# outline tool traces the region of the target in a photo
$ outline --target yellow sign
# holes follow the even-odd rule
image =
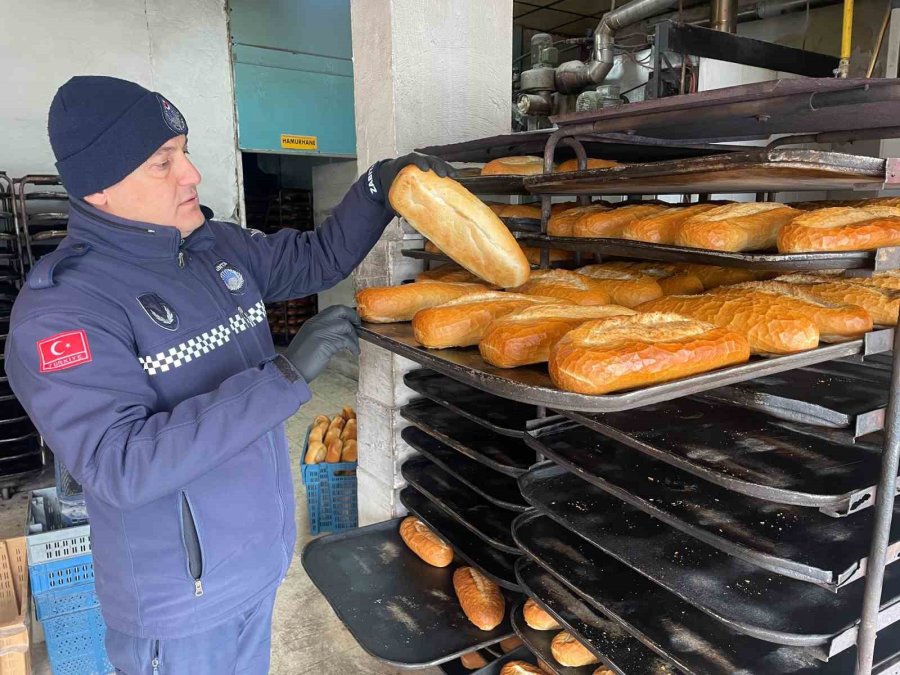
[[[315,151],[318,149],[317,136],[306,136],[286,134],[281,134],[281,148],[285,149],[311,151]]]

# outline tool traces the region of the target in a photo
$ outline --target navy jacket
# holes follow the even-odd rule
[[[68,235],[59,248],[38,262],[14,305],[6,351],[6,366],[10,384],[55,455],[84,487],[90,519],[97,592],[107,625],[138,638],[179,638],[204,631],[270,595],[287,573],[295,541],[294,505],[290,461],[282,423],[311,397],[307,385],[284,357],[276,356],[263,304],[317,293],[348,276],[374,245],[393,215],[384,205],[372,170],[354,185],[322,226],[309,234],[284,230],[268,237],[226,222],[208,221],[183,241],[175,228],[154,226],[111,217],[80,201],[72,200]]]

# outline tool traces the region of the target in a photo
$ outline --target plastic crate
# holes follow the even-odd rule
[[[304,462],[310,429],[307,430],[300,456],[301,475],[306,491],[311,535],[316,535],[322,532],[339,532],[357,527],[358,523],[356,462],[322,463],[309,465]]]
[[[105,675],[115,671],[107,657],[104,643],[106,628],[98,606],[90,609],[64,614],[42,621],[49,658],[54,675]]]
[[[26,537],[28,548],[28,566],[85,555],[91,553],[90,525],[82,525],[75,527],[66,527],[63,522],[55,488],[47,488],[31,492],[26,527]]]
[[[65,613],[82,610],[98,606],[99,602],[95,592],[92,556],[88,555],[51,562],[29,567],[29,575],[35,607],[36,618],[41,621]]]

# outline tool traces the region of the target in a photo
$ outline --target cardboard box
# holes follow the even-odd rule
[[[29,640],[28,628],[26,624],[29,610],[29,593],[26,552],[26,541],[24,537],[0,540],[0,675],[30,675]]]

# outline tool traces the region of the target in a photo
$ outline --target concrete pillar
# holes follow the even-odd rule
[[[508,132],[510,128],[512,36],[512,0],[352,0],[351,5],[358,170],[360,174],[377,160],[410,152],[416,147],[448,143]],[[401,384],[403,374],[416,367],[414,363],[364,343],[360,360],[358,407],[359,462],[358,479],[361,526],[403,514],[397,495],[403,484],[398,468],[412,452],[398,436],[404,425],[397,409],[411,398],[411,391]],[[413,277],[422,263],[402,256],[402,248],[421,246],[421,238],[395,220],[354,276],[358,288],[379,285],[394,285]]]

